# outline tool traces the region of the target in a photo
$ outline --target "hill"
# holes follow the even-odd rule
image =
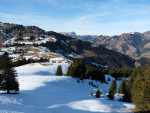
[[[64,35],[61,33],[59,33],[51,31],[46,31],[38,27],[34,26],[26,26],[14,24],[4,23],[0,22],[0,41],[2,46],[3,44],[3,51],[11,52],[9,53],[13,55],[11,56],[25,56],[25,55],[29,57],[31,54],[39,58],[47,58],[47,54],[48,54],[45,50],[44,52],[46,57],[38,53],[43,53],[43,49],[54,53],[49,53],[48,57],[55,53],[60,54],[66,57],[70,58],[81,58],[87,60],[88,62],[102,64],[100,65],[111,67],[125,67],[123,66],[133,67],[135,61],[131,58],[127,56],[113,50],[106,49],[104,46],[93,46],[93,44],[92,43],[87,41],[83,41],[79,39]],[[39,52],[34,53],[36,52],[35,51],[41,51]],[[16,55],[13,54],[15,53]]]
[[[61,113],[67,113],[65,112],[72,113],[88,113],[95,112],[120,113],[130,113],[134,106],[133,104],[116,101],[108,100],[104,98],[97,99],[91,96],[90,97],[90,92],[94,92],[92,87],[88,85],[89,80],[86,80],[82,83],[77,83],[77,80],[73,78],[62,76],[56,76],[51,73],[56,73],[51,69],[56,70],[54,65],[35,63],[37,64],[30,64],[22,66],[16,68],[20,85],[20,94],[16,95],[0,95],[0,112],[3,113]],[[109,84],[102,84],[99,82],[94,81],[97,85],[98,84],[100,89],[105,93],[107,91]],[[62,63],[62,67],[64,66]]]

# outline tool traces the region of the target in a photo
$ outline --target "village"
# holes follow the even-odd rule
[[[9,54],[9,56],[12,60],[14,62],[25,59],[25,60],[29,60],[38,61],[43,60],[51,63],[71,63],[71,60],[65,58],[65,57],[58,53],[50,51],[48,48],[39,45],[41,44],[49,42],[56,42],[57,40],[53,37],[39,37],[36,39],[30,39],[33,37],[23,37],[22,40],[19,40],[15,37],[11,39],[6,41],[2,44],[1,45],[0,52],[1,54],[5,53],[5,52]]]

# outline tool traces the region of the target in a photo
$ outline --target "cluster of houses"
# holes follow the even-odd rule
[[[51,42],[55,42],[58,40],[56,38],[48,36],[48,37],[43,38],[45,37],[40,37],[36,38],[33,40],[32,41],[31,37],[23,37],[22,40],[19,40],[15,37],[11,38],[11,39],[4,42],[4,45],[8,45],[9,46],[18,44],[23,45],[33,45],[34,44],[39,45],[43,43]]]
[[[24,59],[28,60],[29,59],[38,60],[42,58],[44,59],[48,59],[54,57],[58,56],[57,55],[56,53],[51,52],[45,48],[43,47],[26,46],[24,46],[24,47],[20,46],[22,47],[5,47],[0,49],[1,52],[5,52],[9,53],[9,55],[14,61]]]
[[[45,47],[39,46],[37,47],[33,46],[29,46],[25,45],[27,46],[15,47],[17,46],[7,47],[0,48],[0,53],[4,53],[5,52],[9,53],[10,58],[12,58],[12,61],[15,61],[13,62],[24,59],[28,60],[32,59],[30,60],[39,60],[44,59],[50,62],[50,64],[61,63],[71,63],[71,60],[69,60],[65,58],[59,54],[52,52]]]
[[[60,64],[64,63],[71,64],[73,62],[71,60],[64,58],[66,57],[59,56],[58,57],[50,58],[49,61],[50,64]]]
[[[50,42],[55,42],[57,41],[55,37],[47,36],[40,36],[42,37],[37,37],[33,39],[33,37],[22,37],[22,38],[18,40],[18,38],[14,37],[8,40],[3,43],[0,43],[0,52],[5,52],[9,53],[9,54],[13,61],[21,60],[22,59],[27,59],[25,60],[31,59],[36,60],[45,59],[49,60],[50,58],[54,58],[58,56],[57,54],[50,51],[45,47],[41,47],[40,44]],[[38,45],[37,47],[33,46],[34,44]],[[18,44],[20,45],[22,46],[18,46]]]

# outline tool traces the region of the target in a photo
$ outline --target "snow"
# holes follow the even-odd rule
[[[35,76],[40,75],[51,75],[49,74],[54,75],[58,66],[61,65],[62,67],[63,73],[67,73],[67,72],[69,65],[68,63],[57,63],[53,64],[49,63],[33,63],[35,64],[24,65],[26,66],[21,66],[16,68],[19,72],[20,75],[37,75]]]
[[[0,113],[93,113],[91,112],[102,113],[106,112],[109,113],[114,113],[118,112],[123,113],[130,113],[134,106],[133,104],[116,101],[107,100],[106,98],[102,98],[98,99],[95,98],[90,96],[90,92],[94,89],[87,84],[91,80],[86,80],[82,82],[78,83],[77,84],[77,80],[70,77],[62,76],[55,76],[54,74],[57,66],[46,63],[44,64],[36,63],[34,64],[30,64],[22,66],[16,68],[17,71],[19,76],[18,77],[20,84],[20,94],[14,95],[9,95],[1,94],[0,97]],[[99,86],[103,92],[105,88],[107,88],[109,84],[105,84],[104,88],[104,83]],[[67,64],[61,64],[64,70],[66,71],[67,69]],[[100,83],[96,82],[94,82],[98,84]]]
[[[2,56],[4,53],[5,52],[0,52],[0,56]]]
[[[101,101],[94,99],[96,100],[92,99],[90,100],[86,100],[74,102],[69,105],[70,106],[74,109],[82,110],[86,111],[95,112],[108,112],[106,113],[110,112],[114,112],[119,111],[117,112],[121,111],[120,112],[124,111],[125,105],[120,102],[119,104],[119,102],[115,104],[114,103],[113,101],[109,101],[104,99],[101,99]],[[118,107],[123,108],[119,110],[118,111]]]
[[[97,100],[82,100],[84,101],[74,102],[69,105],[74,109],[77,109],[86,111],[97,112],[110,112],[111,110],[109,107],[103,104],[102,104]],[[104,109],[101,109],[102,108]]]
[[[28,45],[39,44],[39,45],[43,43],[51,42],[55,42],[58,40],[56,38],[52,37],[45,37],[47,38],[38,37],[37,40],[32,41],[28,39],[32,38],[30,37],[23,37],[24,40],[18,41],[16,43],[15,39],[16,41],[16,37],[13,37],[13,38],[5,41],[4,43],[5,45],[9,44],[7,45],[20,44],[24,44]]]
[[[18,105],[22,103],[20,103],[15,99],[16,98],[4,96],[0,96],[0,104],[5,104],[3,105],[10,104],[18,104]]]

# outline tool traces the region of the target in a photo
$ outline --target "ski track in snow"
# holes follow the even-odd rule
[[[5,94],[0,95],[0,113],[93,113],[91,112],[98,113],[130,113],[132,108],[134,108],[134,105],[117,101],[113,101],[102,98],[100,99],[96,99],[93,97],[89,96],[90,93],[93,89],[89,86],[88,85],[88,80],[87,80],[82,83],[77,83],[76,79],[74,79],[69,77],[61,76],[63,77],[56,76],[54,75],[57,67],[60,64],[52,65],[42,65],[38,63],[34,63],[36,64],[30,64],[23,66],[17,67],[16,69],[18,73],[18,77],[20,85],[20,94],[16,95],[3,95]],[[106,84],[101,84],[102,90],[105,93],[107,88],[108,90],[108,85]],[[61,64],[64,72],[65,72],[66,74],[68,65],[66,64]]]

